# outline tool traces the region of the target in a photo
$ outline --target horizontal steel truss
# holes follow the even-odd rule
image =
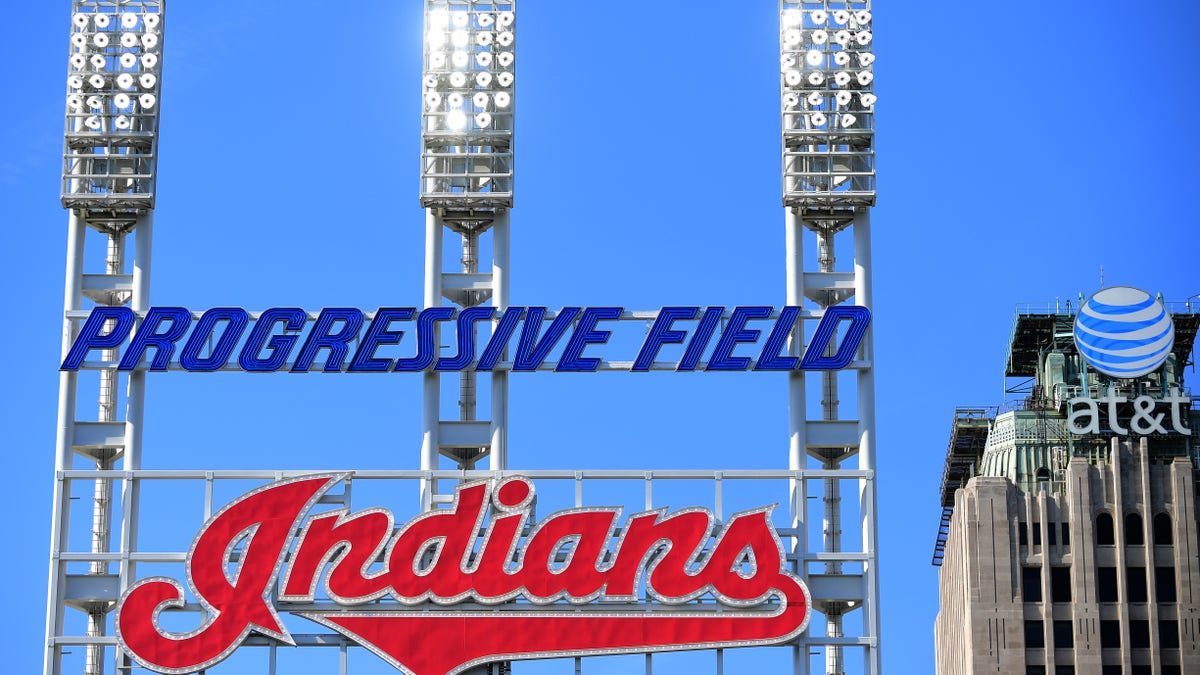
[[[728,515],[723,490],[734,483],[777,481],[779,491],[763,495],[762,502],[808,494],[807,483],[830,480],[853,480],[866,487],[874,483],[874,471],[857,469],[757,470],[602,470],[461,471],[377,470],[351,471],[343,493],[324,497],[321,503],[351,509],[353,486],[369,481],[403,482],[415,498],[421,485],[440,480],[448,483],[520,475],[540,484],[570,482],[573,486],[573,502],[539,505],[539,515],[558,509],[583,506],[586,486],[593,485],[602,494],[586,498],[588,506],[605,506],[603,490],[616,484],[643,483],[645,509],[663,506],[683,508],[691,504],[656,504],[654,487],[669,482],[707,483],[713,499],[709,504],[718,520]],[[204,483],[204,506],[193,523],[178,523],[183,531],[197,530],[222,504],[214,502],[215,487],[223,481],[276,481],[314,472],[291,470],[75,470],[56,471],[56,487],[58,494],[71,495],[72,483],[111,480],[122,495],[134,486],[139,493],[148,482]],[[52,551],[51,562],[63,583],[63,605],[70,608],[100,601],[114,602],[135,579],[124,577],[67,573],[67,566],[94,562],[179,564],[181,580],[186,550],[142,551],[134,540],[119,550],[101,553],[67,548],[68,536]],[[864,574],[843,573],[835,576],[806,573],[810,564],[831,562],[875,567],[874,554],[861,551],[809,551],[797,543],[807,536],[806,508],[800,510],[791,527],[777,527],[792,569],[806,580],[815,604],[830,598],[861,603],[868,593]],[[827,637],[806,635],[789,644],[798,659],[811,648],[833,646],[874,648],[877,640],[870,636]],[[61,632],[47,636],[47,648],[59,652],[74,646],[99,645],[116,650],[116,639],[110,635],[92,637]],[[292,633],[298,646],[338,647],[343,653],[355,646],[336,633]],[[259,636],[247,639],[245,647],[269,647],[268,672],[274,674],[276,642]],[[180,612],[200,612],[200,606],[188,603]],[[721,649],[717,652],[716,673],[723,673]],[[397,526],[417,512],[410,514],[397,513]],[[347,658],[342,658],[339,673],[348,673]],[[651,670],[652,655],[647,655],[647,674]],[[378,504],[360,504],[357,508],[371,508]],[[319,601],[316,606],[324,607],[330,603]],[[581,659],[575,659],[578,673]],[[220,665],[209,670],[220,672]],[[468,605],[473,611],[482,607]]]

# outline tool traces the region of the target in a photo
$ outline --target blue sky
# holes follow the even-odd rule
[[[954,406],[1001,404],[1003,359],[1014,307],[1093,293],[1101,283],[1134,285],[1180,302],[1199,292],[1195,190],[1200,142],[1194,122],[1200,46],[1183,32],[1200,18],[1194,3],[1172,0],[1144,9],[1109,1],[1012,5],[878,2],[874,13],[879,201],[873,213],[882,599],[885,664],[889,673],[931,672],[938,578],[928,563],[939,513],[937,491]],[[516,205],[512,217],[512,303],[528,305],[783,305],[783,211],[780,202],[776,13],[775,2],[586,3],[521,0],[518,23]],[[372,1],[337,5],[301,0],[233,4],[173,1],[167,19],[152,301],[198,309],[213,306],[413,306],[422,302],[423,213],[417,199],[421,39],[421,3]],[[54,438],[66,216],[58,198],[70,3],[38,1],[15,9],[14,35],[0,45],[10,75],[0,159],[14,303],[4,339],[10,514],[1,531],[11,550],[0,567],[10,581],[2,640],[12,673],[40,669]],[[511,394],[510,466],[544,468],[783,468],[787,451],[785,382],[779,374],[611,374],[514,376]],[[178,373],[150,377],[145,462],[147,468],[418,468],[420,387],[418,377],[190,375]]]

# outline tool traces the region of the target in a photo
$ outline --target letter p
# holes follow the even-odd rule
[[[134,324],[134,312],[126,307],[112,307],[103,306],[94,308],[76,338],[61,366],[61,370],[77,371],[92,349],[113,349],[119,347],[128,336]],[[110,319],[116,321],[109,333],[102,334],[105,325]]]

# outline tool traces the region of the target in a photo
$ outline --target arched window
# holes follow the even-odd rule
[[[1049,470],[1045,467],[1040,467],[1036,472],[1036,482],[1044,482],[1050,480],[1050,474]]]
[[[1159,545],[1170,545],[1173,543],[1171,518],[1168,514],[1160,512],[1154,516],[1153,523],[1153,528],[1154,544]]]
[[[1095,539],[1097,545],[1106,545],[1110,546],[1115,544],[1113,518],[1106,512],[1101,512],[1096,519],[1096,528]]]
[[[1125,537],[1127,545],[1144,545],[1144,540],[1143,523],[1139,514],[1135,513],[1130,513],[1125,518],[1124,527],[1125,525]]]

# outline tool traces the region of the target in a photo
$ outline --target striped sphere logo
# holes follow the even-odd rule
[[[1074,323],[1074,337],[1077,348],[1088,364],[1103,373],[1116,378],[1138,378],[1154,371],[1162,365],[1170,353],[1174,340],[1174,326],[1170,315],[1158,300],[1145,291],[1130,287],[1110,287],[1097,292],[1082,305]]]

